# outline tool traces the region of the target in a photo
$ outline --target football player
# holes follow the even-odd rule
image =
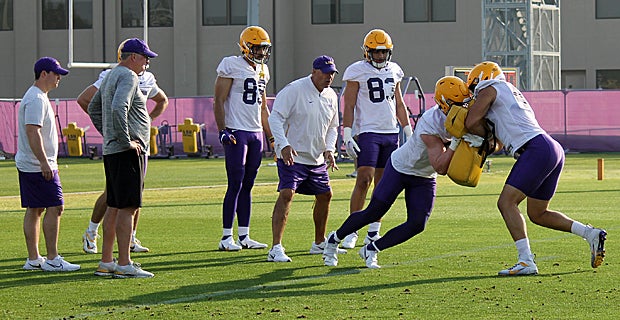
[[[398,146],[399,123],[407,137],[411,136],[412,130],[409,121],[407,108],[403,100],[400,85],[404,73],[398,64],[391,61],[393,48],[391,37],[382,29],[373,29],[365,36],[362,48],[364,59],[353,63],[344,71],[343,80],[347,82],[344,94],[344,107],[343,120],[344,134],[343,141],[346,147],[347,154],[353,159],[357,159],[357,171],[356,182],[350,200],[350,214],[363,209],[368,190],[374,179],[375,188],[381,179],[389,156]],[[364,244],[379,239],[380,221],[370,223]],[[343,248],[354,248],[358,237],[357,232],[345,237],[341,244]]]
[[[495,62],[485,61],[475,66],[468,75],[467,85],[474,95],[475,102],[470,106],[465,125],[469,132],[483,137],[485,133],[484,125],[488,122],[494,123],[496,136],[504,145],[507,151],[516,159],[497,202],[497,206],[514,241],[518,252],[518,262],[512,267],[499,271],[499,275],[509,276],[537,274],[538,270],[531,252],[525,221],[518,206],[523,200],[527,199],[527,215],[532,222],[548,228],[575,234],[587,240],[591,251],[591,265],[594,269],[602,264],[605,252],[604,245],[607,233],[603,230],[573,220],[562,213],[548,209],[549,202],[555,193],[565,158],[563,147],[543,130],[538,123],[531,107],[521,92],[505,79],[502,69]]]
[[[271,43],[269,35],[261,26],[249,26],[241,32],[239,42],[241,55],[224,57],[218,66],[213,108],[221,142],[225,152],[225,162],[228,184],[223,203],[223,234],[218,249],[228,251],[237,251],[243,249],[258,249],[267,248],[266,244],[252,240],[249,236],[249,230],[251,210],[251,192],[261,162],[263,145],[263,130],[268,138],[269,142],[274,143],[268,123],[269,111],[267,107],[265,89],[270,77],[267,65],[271,52]],[[238,221],[238,241],[233,240],[233,224],[236,214]]]
[[[377,259],[378,252],[402,243],[423,231],[433,208],[436,194],[436,175],[446,175],[451,160],[461,140],[452,137],[446,130],[444,124],[447,112],[453,104],[462,104],[470,95],[463,81],[456,77],[445,77],[437,81],[435,91],[444,99],[438,100],[436,105],[425,112],[419,120],[412,137],[403,145],[388,156],[383,176],[375,188],[370,202],[367,208],[351,214],[337,231],[330,232],[323,254],[324,264],[328,266],[336,266],[338,262],[337,254],[338,244],[348,235],[355,232],[367,224],[381,219],[391,207],[399,195],[403,190],[407,211],[407,221],[391,229],[382,237],[363,246],[359,253],[368,268],[380,268]],[[449,143],[448,149],[444,146]]]

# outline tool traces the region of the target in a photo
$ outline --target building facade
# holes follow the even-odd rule
[[[393,58],[403,69],[406,75],[418,78],[425,92],[431,92],[436,80],[445,74],[445,66],[470,66],[482,61],[482,0],[257,0],[258,4],[258,22],[269,32],[273,44],[272,57],[269,63],[272,76],[267,93],[274,95],[289,82],[310,73],[312,59],[321,54],[333,55],[340,70],[362,57],[361,47],[365,33],[374,28],[385,29],[391,36],[395,46]],[[160,87],[173,97],[209,96],[213,94],[216,68],[222,57],[239,54],[238,37],[247,22],[247,0],[149,0],[148,17],[148,45],[160,55],[151,61],[150,70],[156,74]],[[562,0],[560,5],[561,15],[561,88],[574,89],[620,89],[620,42],[613,39],[614,30],[620,30],[620,3],[616,0]],[[4,61],[5,68],[0,74],[0,98],[20,98],[33,80],[32,64],[41,56],[55,56],[66,66],[69,57],[68,14],[69,0],[0,0],[0,61]],[[117,45],[128,37],[143,37],[142,0],[73,0],[73,62],[115,62]],[[101,69],[87,68],[71,68],[71,72],[50,95],[55,98],[75,98],[83,89],[94,81]],[[335,79],[334,86],[342,85],[340,73]]]

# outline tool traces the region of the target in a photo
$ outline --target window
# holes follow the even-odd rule
[[[149,27],[174,27],[173,10],[173,0],[148,0],[149,11],[148,14]],[[144,24],[143,19],[143,7],[144,5],[142,0],[122,0],[122,27],[128,28],[133,27],[143,27]]]
[[[620,7],[618,4],[617,0],[596,0],[596,9],[595,7],[596,15],[596,19],[616,19],[620,18]]]
[[[69,7],[68,0],[42,0],[42,28],[45,30],[64,29],[68,29],[68,15]],[[73,29],[91,29],[92,25],[93,15],[92,0],[74,0],[73,5]]]
[[[404,22],[456,22],[456,0],[404,0]]]
[[[0,31],[2,31],[13,30],[13,0],[0,0]]]
[[[364,19],[364,4],[363,0],[312,0],[312,24],[338,24],[359,23],[363,23]]]
[[[620,89],[620,70],[616,69],[612,69],[608,70],[596,70],[596,80],[598,89]]]
[[[247,0],[203,0],[203,26],[210,25],[245,25],[247,22]]]

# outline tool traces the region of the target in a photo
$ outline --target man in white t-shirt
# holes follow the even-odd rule
[[[83,247],[84,252],[94,254],[98,252],[97,242],[99,226],[105,214],[107,207],[106,199],[107,195],[105,190],[97,199],[94,205],[89,224],[82,237]],[[155,77],[151,72],[146,71],[138,76],[139,84],[139,88],[143,95],[152,100],[156,103],[149,115],[152,120],[162,114],[168,105],[168,98],[165,92],[157,85]],[[110,68],[101,72],[96,82],[84,89],[77,99],[77,102],[84,111],[87,112],[88,105],[99,88],[105,76],[109,73]],[[148,252],[149,248],[142,245],[140,240],[136,238],[136,233],[139,217],[140,209],[134,216],[133,230],[130,250],[133,252]],[[118,50],[118,59],[120,59],[122,47],[128,39],[120,43]]]
[[[316,196],[313,213],[315,236],[310,250],[310,254],[322,254],[325,244],[325,233],[332,193],[329,181],[328,168],[338,169],[333,155],[337,138],[337,129],[339,125],[338,110],[338,96],[330,86],[337,71],[333,58],[326,56],[320,56],[314,60],[312,74],[291,82],[277,94],[269,120],[270,126],[275,139],[275,150],[278,158],[277,162],[279,181],[278,189],[279,195],[274,207],[272,218],[272,247],[268,253],[267,262],[290,262],[291,258],[287,256],[281,242],[293,198],[296,193]]]
[[[59,178],[57,158],[58,152],[58,136],[54,112],[47,96],[48,92],[58,87],[61,77],[68,74],[68,70],[62,68],[57,60],[51,57],[43,57],[34,64],[35,82],[24,95],[18,109],[18,150],[15,157],[15,161],[19,177],[21,204],[26,210],[23,225],[28,253],[28,257],[22,269],[29,270],[60,271],[75,271],[80,269],[79,265],[67,262],[59,255],[57,246],[60,221],[61,215],[64,209],[64,201],[61,183]],[[43,229],[48,257],[43,257],[39,254],[40,222],[44,210]]]
[[[393,46],[391,38],[383,29],[373,29],[365,36],[362,48],[365,59],[351,64],[344,72],[343,79],[346,83],[344,94],[343,131],[343,139],[347,153],[351,158],[357,160],[356,181],[350,200],[350,214],[363,209],[368,190],[374,179],[375,188],[380,180],[390,155],[398,146],[399,123],[407,137],[411,136],[412,130],[409,121],[407,108],[403,100],[400,85],[404,74],[399,65],[391,61]],[[379,238],[380,220],[370,224],[364,242],[366,244]],[[341,244],[343,248],[354,248],[358,237],[357,232],[345,237]]]

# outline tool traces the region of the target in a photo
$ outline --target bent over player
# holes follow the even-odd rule
[[[527,214],[531,221],[544,227],[575,234],[588,240],[591,252],[591,265],[594,269],[602,264],[605,255],[604,243],[607,235],[606,231],[573,220],[562,213],[548,209],[550,200],[554,196],[565,158],[562,146],[544,131],[539,125],[531,107],[521,92],[506,80],[502,70],[495,62],[485,61],[475,66],[468,75],[467,86],[474,93],[475,101],[470,107],[465,123],[469,132],[481,136],[485,134],[484,125],[488,122],[494,124],[496,137],[502,142],[509,153],[516,159],[497,202],[497,206],[514,241],[518,252],[518,262],[512,267],[499,271],[499,275],[511,276],[537,274],[538,270],[531,251],[524,218],[521,214],[518,205],[527,198]]]
[[[444,124],[449,108],[455,104],[461,105],[470,96],[464,82],[459,78],[450,76],[439,79],[435,86],[436,96],[443,97],[419,119],[412,137],[402,146],[393,152],[387,161],[383,177],[375,189],[370,202],[366,209],[351,214],[339,229],[329,234],[323,257],[325,266],[334,266],[338,264],[337,250],[338,245],[344,237],[358,230],[370,222],[379,220],[386,214],[400,193],[404,191],[407,214],[407,221],[391,229],[382,237],[362,247],[359,253],[368,268],[380,268],[377,261],[378,252],[402,243],[423,231],[433,208],[436,195],[436,174],[445,175],[460,140],[451,137],[446,130]],[[449,148],[444,147],[449,142]]]

